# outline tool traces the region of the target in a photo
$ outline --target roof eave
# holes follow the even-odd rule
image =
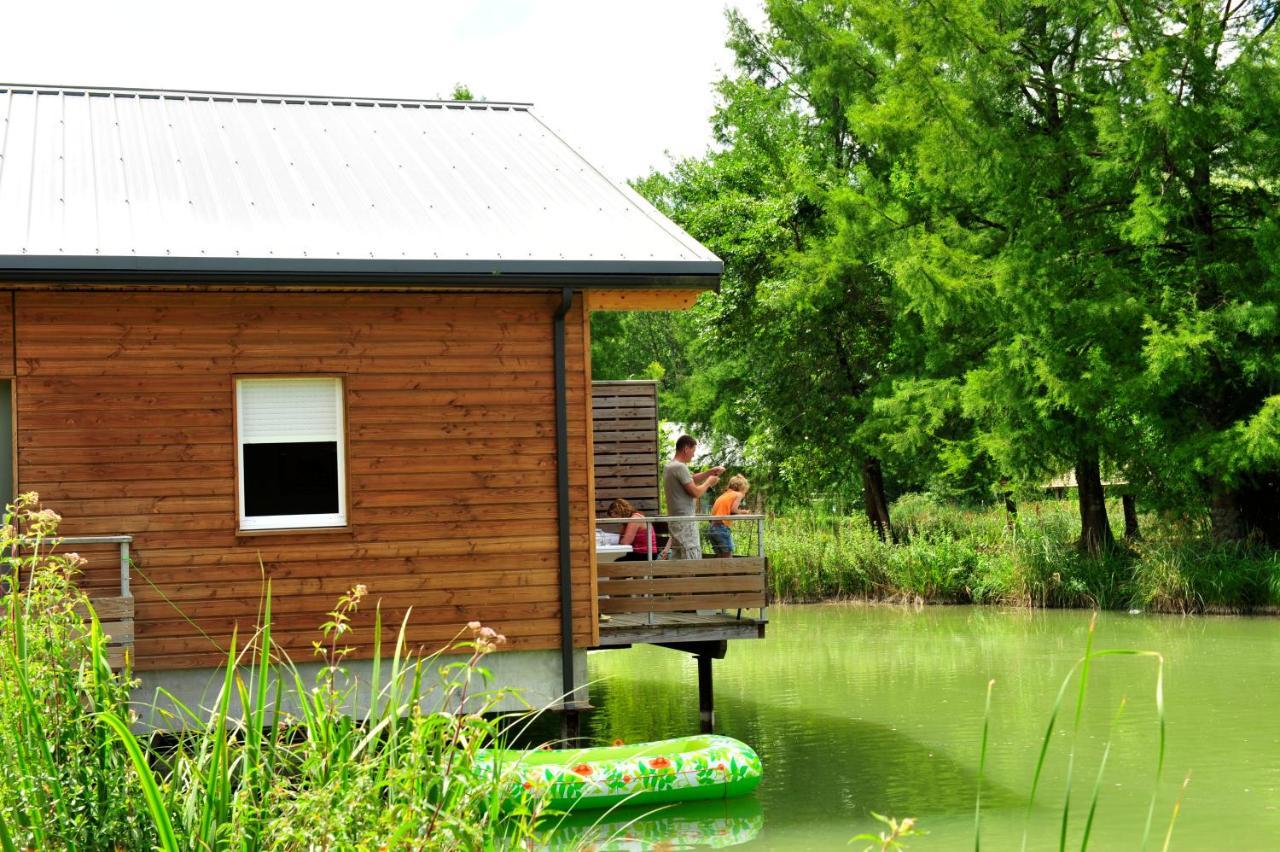
[[[509,260],[302,258],[140,257],[39,255],[0,256],[0,279],[23,280],[132,281],[141,284],[151,283],[235,281],[297,285],[313,282],[339,286],[467,286],[485,288],[562,287],[566,279],[583,288],[629,288],[716,289],[724,268],[721,260]]]

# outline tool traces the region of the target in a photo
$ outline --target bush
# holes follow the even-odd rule
[[[112,672],[107,662],[104,639],[95,617],[86,630],[87,599],[72,583],[81,559],[74,554],[58,555],[50,552],[59,517],[51,511],[38,509],[34,495],[23,495],[6,511],[0,535],[5,592],[0,620],[0,753],[5,754],[6,768],[0,775],[0,847],[6,838],[19,848],[148,848],[156,840],[151,827],[135,806],[139,792],[126,755],[118,748],[111,730],[100,722],[101,713],[128,719],[130,687],[127,677]]]
[[[501,720],[491,713],[506,692],[472,689],[473,682],[488,682],[482,659],[506,640],[474,621],[447,649],[463,658],[447,663],[440,653],[420,658],[406,651],[403,627],[392,658],[381,660],[381,624],[375,629],[371,711],[363,721],[348,716],[357,685],[344,672],[350,616],[368,594],[360,585],[339,601],[315,646],[324,666],[311,684],[271,641],[270,586],[265,590],[262,623],[242,647],[230,647],[221,692],[208,717],[177,704],[179,735],[138,738],[130,705],[130,676],[109,669],[105,641],[95,617],[87,629],[82,619],[93,612],[73,581],[79,558],[51,553],[58,515],[37,509],[35,495],[26,495],[9,511],[3,531],[8,584],[0,628],[0,747],[10,763],[0,775],[0,849],[142,849],[489,848],[522,843],[535,835],[538,801],[506,813],[497,806],[506,777],[481,768],[480,755],[498,739]],[[296,719],[279,711],[281,691],[280,683],[297,695],[302,709]]]
[[[896,502],[891,511],[899,544],[882,543],[861,515],[841,517],[803,510],[771,519],[767,539],[774,598],[794,602],[849,598],[1057,607],[1138,608],[1179,613],[1221,608],[1246,610],[1280,605],[1280,555],[1270,549],[1218,544],[1208,538],[1202,525],[1144,516],[1145,541],[1124,544],[1099,558],[1078,551],[1079,521],[1074,502],[1062,500],[1025,501],[1013,523],[1001,507],[982,510],[943,504],[931,495],[907,494]],[[1123,516],[1116,500],[1109,513],[1117,521]]]

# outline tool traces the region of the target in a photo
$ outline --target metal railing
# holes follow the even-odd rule
[[[749,521],[755,522],[755,556],[764,557],[764,522],[767,517],[763,514],[737,514],[730,515],[645,516],[625,518],[603,517],[596,517],[596,525],[606,524],[611,525],[642,524],[651,527],[657,523],[721,522],[728,524]],[[652,549],[646,551],[652,560]],[[701,530],[700,532],[699,541],[701,543]]]
[[[96,536],[61,536],[51,539],[59,545],[100,544],[119,544],[119,580],[121,597],[131,597],[130,582],[130,546],[133,540],[132,535],[100,535]]]

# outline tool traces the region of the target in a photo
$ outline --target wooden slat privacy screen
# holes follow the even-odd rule
[[[594,381],[592,387],[596,511],[599,516],[604,516],[610,503],[618,497],[625,498],[638,510],[648,515],[659,514],[656,381]]]

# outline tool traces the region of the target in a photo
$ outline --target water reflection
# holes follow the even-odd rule
[[[983,793],[984,845],[997,849],[1020,842],[1031,774],[1057,687],[1083,649],[1090,613],[938,607],[921,610],[824,606],[776,609],[767,641],[733,643],[728,658],[716,664],[717,731],[751,743],[764,761],[765,779],[756,794],[765,819],[753,846],[772,849],[836,848],[860,831],[877,829],[869,811],[919,818],[930,834],[912,848],[971,847],[977,764],[987,679],[997,680]],[[1271,848],[1280,827],[1280,691],[1260,688],[1280,677],[1280,624],[1272,620],[1156,617],[1103,614],[1096,646],[1156,649],[1165,654],[1169,748],[1157,806],[1156,830],[1165,825],[1187,768],[1196,770],[1174,837],[1186,848],[1218,844],[1228,828],[1240,848]],[[1100,756],[1109,737],[1114,741],[1093,836],[1096,848],[1130,848],[1138,842],[1146,816],[1158,746],[1152,662],[1113,657],[1094,668],[1077,747],[1072,801],[1088,802]],[[689,656],[660,648],[591,654],[593,712],[586,730],[595,740],[636,742],[697,733],[696,672]],[[1031,848],[1055,847],[1064,796],[1069,729],[1055,734],[1031,827]],[[1110,724],[1122,699],[1127,708],[1113,731]]]
[[[570,813],[559,823],[550,849],[588,849],[604,851],[628,852],[632,850],[722,848],[738,846],[757,838],[764,823],[764,815],[760,804],[753,796],[735,799],[693,802],[657,808],[615,808],[605,812]]]

